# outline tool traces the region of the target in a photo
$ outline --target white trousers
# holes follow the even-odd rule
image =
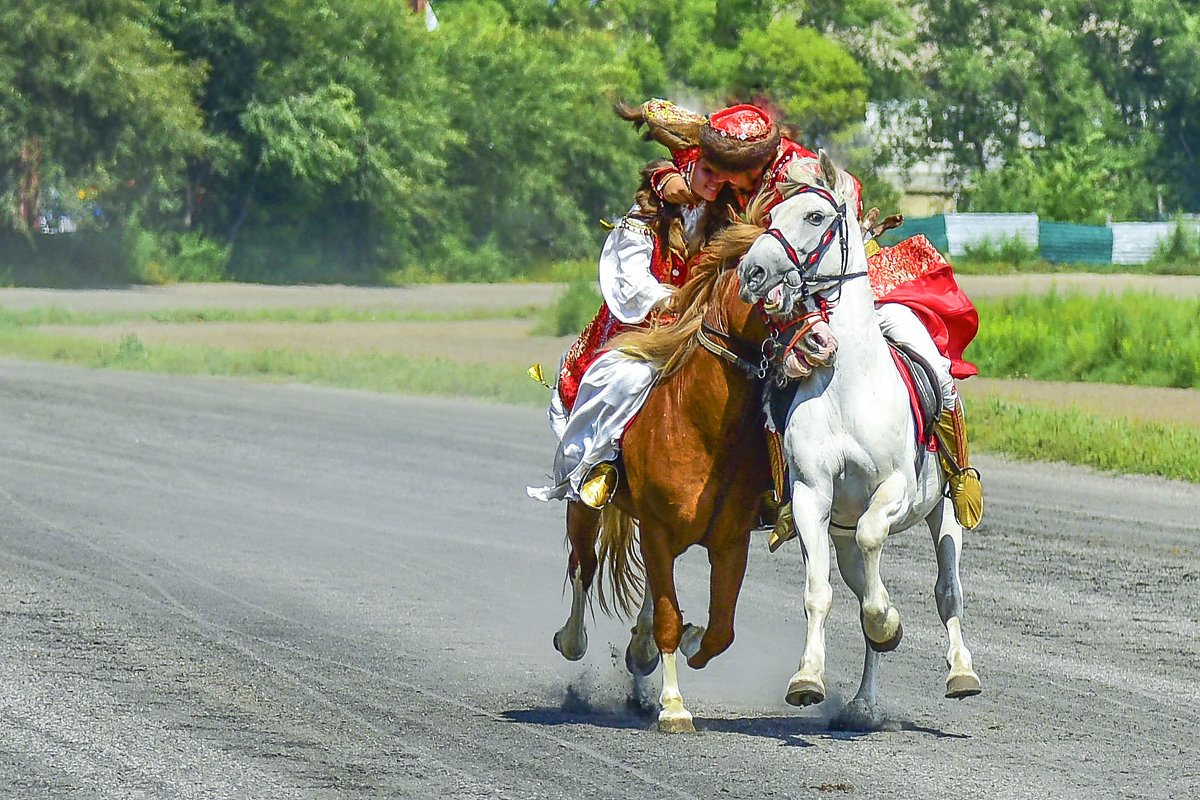
[[[653,365],[630,357],[618,351],[609,351],[602,354],[584,373],[573,410],[568,414],[561,401],[558,391],[554,390],[549,412],[550,425],[558,441],[553,467],[552,484],[544,487],[527,487],[527,495],[545,501],[560,499],[579,500],[579,487],[594,465],[617,458],[621,438],[626,428],[643,406],[655,381],[657,370]]]
[[[881,329],[885,336],[910,347],[933,367],[937,373],[944,407],[948,410],[955,410],[958,397],[954,380],[950,373],[951,361],[938,350],[928,330],[913,311],[906,306],[898,303],[883,303],[876,306],[876,316]]]

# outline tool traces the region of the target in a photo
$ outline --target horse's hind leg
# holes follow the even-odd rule
[[[652,673],[659,663],[660,655],[658,647],[654,639],[653,622],[654,605],[652,593],[646,588],[642,604],[635,625],[631,631],[632,636],[625,653],[625,661],[628,672],[636,676],[643,677]]]
[[[597,570],[596,540],[601,520],[601,512],[578,502],[569,501],[567,505],[567,532],[571,548],[571,553],[568,564],[568,579],[571,585],[572,599],[571,611],[567,621],[553,636],[554,647],[568,660],[575,661],[583,658],[587,648],[587,637],[584,619],[587,595]]]
[[[963,638],[961,623],[963,611],[963,599],[958,566],[961,549],[962,528],[955,518],[950,505],[944,499],[927,518],[934,542],[939,575],[935,584],[935,594],[939,615],[946,627],[949,641],[947,656],[949,671],[946,687],[946,698],[962,698],[979,694],[982,689],[980,680],[973,668],[972,658]]]
[[[899,611],[892,603],[880,576],[880,559],[883,544],[889,534],[894,516],[904,495],[905,478],[898,474],[894,474],[882,482],[875,491],[865,512],[858,521],[855,538],[862,555],[865,580],[865,592],[862,599],[862,624],[869,646],[881,652],[891,651],[900,643],[903,633]]]
[[[865,653],[863,671],[859,687],[854,697],[833,720],[833,727],[844,730],[875,730],[882,724],[883,718],[878,708],[877,697],[878,677],[883,655],[868,644],[864,633],[864,647]],[[843,534],[836,534],[831,537],[837,553],[837,564],[844,581],[861,603],[866,590],[866,573],[861,551],[854,537]]]

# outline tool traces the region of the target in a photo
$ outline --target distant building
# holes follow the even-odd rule
[[[901,193],[900,211],[908,217],[926,217],[944,213],[954,213],[957,209],[958,192],[954,182],[948,156],[936,154],[931,158],[908,165],[880,167],[879,174]],[[889,141],[905,152],[912,152],[926,143],[922,139],[926,127],[923,120],[915,118],[903,108],[872,103],[868,105],[865,130],[874,141]]]

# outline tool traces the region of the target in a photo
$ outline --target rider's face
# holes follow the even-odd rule
[[[737,192],[746,193],[753,189],[761,169],[745,172],[726,172],[711,166],[705,158],[701,157],[693,166],[691,181],[691,189],[693,193],[707,201],[715,200],[723,185],[731,185]]]

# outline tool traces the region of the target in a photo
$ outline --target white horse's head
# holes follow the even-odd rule
[[[807,159],[789,169],[789,181],[782,188],[784,200],[772,209],[770,227],[750,247],[739,266],[742,299],[749,304],[761,301],[767,314],[786,319],[803,310],[799,307],[826,290],[837,288],[848,278],[861,274],[861,270],[849,270],[862,250],[857,215],[857,199],[853,181],[849,175],[836,168],[825,152],[821,151],[818,159]]]

